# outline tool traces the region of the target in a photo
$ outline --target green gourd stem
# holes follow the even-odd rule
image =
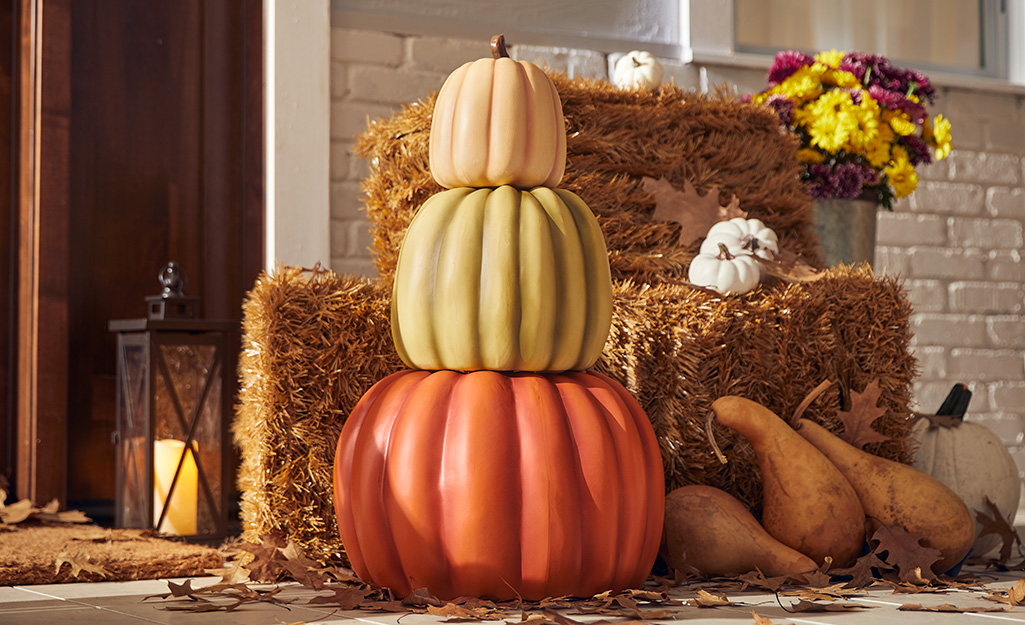
[[[496,60],[500,58],[509,58],[509,55],[506,46],[504,35],[500,34],[493,36],[490,43],[492,55]]]

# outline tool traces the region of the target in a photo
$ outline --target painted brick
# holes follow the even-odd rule
[[[1017,250],[1001,250],[999,251],[990,251],[987,263],[987,276],[990,280],[1012,282],[1025,282],[1025,263],[1022,258],[1021,253]]]
[[[1021,248],[1023,244],[1023,230],[1021,221],[1006,219],[949,218],[949,241],[952,246],[992,249],[1014,249]]]
[[[382,68],[363,65],[353,65],[349,71],[349,83],[350,99],[356,101],[402,105],[426,98],[434,91],[439,90],[448,74],[432,73],[403,69]]]
[[[1022,429],[1025,424],[1021,415],[1021,410],[1016,410],[1017,414],[1003,412],[1000,407],[995,407],[1000,412],[984,414],[973,413],[967,414],[965,420],[972,423],[976,423],[985,426],[996,434],[1007,447],[1018,445],[1025,441]]]
[[[338,274],[343,274],[373,278],[378,276],[378,272],[372,260],[368,258],[332,258],[330,262],[332,271]]]
[[[1006,380],[1021,381],[1025,378],[1025,363],[1020,352],[1011,350],[1000,350],[954,348],[951,352],[949,358],[950,374],[954,379],[980,381]]]
[[[1020,283],[966,282],[955,282],[948,285],[949,306],[951,312],[976,313],[993,313],[1004,314],[1021,312],[1023,308],[1023,298],[1025,294]]]
[[[489,41],[457,38],[427,37],[409,37],[406,42],[406,58],[405,65],[410,68],[423,71],[448,74],[467,62],[483,58],[492,58]]]
[[[667,59],[660,59],[663,65],[664,71],[663,82],[674,83],[678,86],[685,89],[697,89],[700,85],[700,68],[692,63],[685,64],[678,61]],[[611,78],[614,65],[614,60],[613,55],[610,55],[608,66],[608,74]]]
[[[953,150],[951,154],[959,150],[984,150],[988,141],[987,137],[988,131],[985,122],[981,119],[972,116],[951,114],[949,118],[952,125],[951,133]]]
[[[949,215],[982,215],[985,205],[985,193],[982,186],[971,184],[962,184],[947,182],[925,182],[920,184],[916,190],[910,198],[911,207],[914,212],[923,213]]]
[[[1013,315],[995,315],[986,317],[987,331],[987,337],[989,345],[996,348],[1008,348],[1025,349],[1025,316]]]
[[[372,257],[370,249],[374,243],[370,234],[370,224],[362,219],[357,220],[347,219],[331,219],[331,258],[368,258]]]
[[[910,265],[910,257],[909,250],[904,248],[898,247],[876,246],[873,266],[876,273],[891,276],[905,276],[909,275]]]
[[[566,73],[569,78],[586,77],[606,79],[608,70],[605,55],[598,52],[545,46],[519,45],[511,47],[510,55],[517,60],[526,60],[549,69]]]
[[[939,407],[941,406],[951,387],[951,383],[947,381],[929,381],[919,380],[913,386],[912,410],[919,412],[934,414]]]
[[[330,189],[331,218],[335,220],[351,220],[364,219],[362,196],[359,183],[355,181],[332,182]]]
[[[942,312],[946,310],[947,298],[947,292],[944,283],[937,280],[909,280],[907,284],[909,301],[917,312]]]
[[[1025,219],[1025,190],[1020,188],[998,187],[993,187],[986,190],[986,203],[987,211],[991,216],[1008,218]]]
[[[972,250],[930,247],[917,247],[911,249],[910,258],[910,277],[919,278],[983,279],[985,273],[984,263],[987,257],[980,251]]]
[[[951,88],[944,100],[944,108],[949,110],[952,123],[956,112],[958,119],[964,115],[976,117],[1003,119],[1016,119],[1017,111],[1017,103],[1015,97],[1003,94],[957,89]]]
[[[402,62],[405,55],[404,37],[392,34],[379,32],[342,29],[332,29],[331,36],[331,59],[337,61],[360,63],[398,67]]]
[[[1025,480],[1025,473],[1022,469],[1025,465],[1025,445],[1018,445],[1007,448],[1019,468],[1019,478]],[[1019,507],[1019,515],[1022,511],[1022,507]],[[1025,497],[1025,493],[1021,496]]]
[[[1005,413],[1025,414],[1025,383],[1021,382],[1001,382],[990,385],[989,394],[992,410]],[[1021,440],[1014,440],[1011,444],[1024,442]],[[1021,423],[1019,421],[1019,437]]]
[[[947,227],[945,219],[938,216],[881,211],[877,221],[877,245],[890,246],[938,245],[945,245],[947,238]]]
[[[986,127],[986,149],[1001,152],[1014,152],[1018,153],[1025,152],[1025,134],[1022,130],[1021,123],[1013,120],[995,120],[987,120]]]
[[[911,316],[910,323],[910,329],[914,336],[914,340],[917,345],[948,347],[972,347],[984,345],[986,341],[986,325],[985,318],[981,316],[938,314],[940,313],[916,313]]]
[[[987,184],[1015,184],[1019,182],[1021,167],[1021,161],[1017,156],[991,153],[963,151],[951,152],[948,158],[950,164],[951,178],[956,181],[969,182],[979,182]]]
[[[350,151],[352,143],[340,140],[334,140],[330,142],[330,161],[329,165],[331,181],[338,181],[348,179],[351,169],[351,160],[356,158]]]
[[[343,101],[341,102],[333,102],[331,106],[330,135],[331,139],[351,140],[364,132],[372,121],[392,114],[392,109],[385,105]]]
[[[920,181],[945,181],[950,179],[950,171],[949,167],[950,159],[946,158],[929,164],[924,164],[917,167],[916,171],[919,177]]]
[[[914,356],[918,359],[920,371],[919,379],[925,381],[945,380],[947,376],[947,348],[936,346],[922,346],[913,349]]]

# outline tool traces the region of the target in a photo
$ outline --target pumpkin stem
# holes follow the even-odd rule
[[[741,248],[750,251],[754,253],[761,248],[758,238],[755,236],[750,234],[746,234],[741,240]]]
[[[726,464],[728,460],[723,453],[718,445],[712,430],[712,422],[715,416],[715,412],[710,410],[706,418],[705,428],[707,437],[717,458],[721,464]]]
[[[509,55],[506,46],[504,35],[500,34],[493,36],[490,42],[491,50],[494,59],[505,58],[509,58]]]
[[[633,68],[637,68],[642,66],[642,63],[638,61],[636,57],[631,56],[631,60],[633,63]]]
[[[732,260],[736,257],[730,253],[725,243],[719,242],[718,245],[720,252],[717,257],[720,261],[721,260],[727,261]]]
[[[963,420],[972,396],[972,394],[965,384],[959,382],[954,385],[936,413],[937,416],[941,416],[952,417],[958,420]]]

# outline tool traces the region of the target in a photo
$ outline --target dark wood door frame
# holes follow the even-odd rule
[[[18,0],[17,129],[18,148],[16,254],[17,329],[14,390],[16,397],[15,489],[18,496],[42,503],[54,498],[66,501],[67,423],[67,296],[70,116],[71,0]]]

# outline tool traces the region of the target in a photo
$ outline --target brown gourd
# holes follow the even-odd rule
[[[857,494],[845,477],[824,455],[769,409],[753,401],[738,396],[726,396],[715,401],[711,407],[719,422],[745,437],[755,452],[763,480],[763,501],[762,524],[769,534],[784,544],[810,557],[821,565],[827,556],[832,558],[835,566],[846,566],[859,555],[864,544],[865,515]]]
[[[931,566],[935,573],[943,573],[949,570],[966,556],[973,543],[975,535],[975,524],[969,511],[957,494],[936,479],[912,467],[867,453],[849,444],[814,422],[801,418],[796,426],[797,432],[826,455],[845,476],[857,492],[869,520],[889,526],[898,526],[911,533],[923,537],[922,545],[941,551],[941,559]]]
[[[707,485],[690,485],[675,489],[665,497],[664,557],[671,566],[680,570],[688,566],[708,575],[736,575],[759,569],[765,576],[791,576],[816,570],[817,566],[809,557],[783,544],[769,535],[750,512],[739,500],[722,490]]]

